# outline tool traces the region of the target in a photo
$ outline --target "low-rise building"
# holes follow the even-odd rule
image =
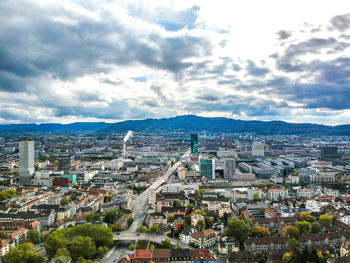
[[[193,243],[196,247],[201,248],[206,248],[210,247],[215,244],[216,238],[214,231],[210,230],[205,230],[201,231],[198,231],[194,232],[191,236],[191,243]]]
[[[145,222],[148,226],[149,227],[153,225],[167,224],[167,219],[165,215],[163,213],[155,212],[154,213],[148,214],[145,220]]]
[[[272,201],[278,201],[280,197],[281,198],[283,199],[289,196],[289,193],[287,189],[281,188],[283,189],[269,189],[269,190],[267,194],[267,198]]]
[[[299,197],[312,198],[315,194],[315,192],[313,188],[299,188],[298,190],[297,188],[296,196]]]

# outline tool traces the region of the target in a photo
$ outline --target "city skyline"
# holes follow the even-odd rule
[[[1,22],[0,49],[0,124],[17,123],[70,123],[78,121],[97,121],[114,122],[131,119],[162,118],[191,114],[209,117],[224,117],[246,120],[281,120],[289,122],[317,123],[329,125],[348,124],[350,117],[350,84],[349,75],[350,17],[348,1],[290,1],[286,2],[276,1],[245,1],[239,4],[228,1],[68,1],[37,1],[25,0],[20,2],[2,1],[0,5]]]

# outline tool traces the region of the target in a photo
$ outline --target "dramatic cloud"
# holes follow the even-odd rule
[[[348,1],[342,1],[332,6],[313,0],[307,2],[299,0],[286,3],[274,0],[268,5],[255,1],[239,3],[215,1],[181,0],[177,1],[167,0],[142,1],[134,0],[106,0],[96,1],[64,0],[60,1],[46,0],[23,0],[15,1],[5,0],[0,2],[0,122],[59,122],[136,119],[152,117],[167,117],[182,114],[197,114],[205,116],[223,116],[236,118],[269,120],[278,119],[299,122],[311,121],[321,123],[347,123],[350,118],[350,14],[344,13],[350,7]]]

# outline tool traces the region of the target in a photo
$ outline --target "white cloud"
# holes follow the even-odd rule
[[[172,0],[146,1],[92,1],[28,1],[15,4],[9,1],[0,2],[1,31],[0,40],[0,95],[0,122],[48,122],[57,121],[66,123],[70,121],[135,119],[149,117],[166,117],[181,114],[199,114],[205,116],[223,116],[245,119],[280,119],[296,122],[340,123],[347,122],[350,106],[345,99],[350,88],[350,80],[346,78],[350,64],[347,60],[349,42],[347,24],[342,22],[340,31],[331,24],[332,18],[343,14],[350,6],[349,1],[337,1],[331,4],[327,1],[252,1],[176,1]],[[330,87],[334,88],[334,94],[327,92]],[[319,93],[320,104],[316,107]]]

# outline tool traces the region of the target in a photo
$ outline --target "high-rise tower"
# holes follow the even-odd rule
[[[191,154],[195,154],[198,153],[198,134],[191,134]]]
[[[34,141],[20,141],[19,144],[19,183],[23,185],[24,184],[29,184],[31,176],[33,175],[35,170],[34,167]]]

